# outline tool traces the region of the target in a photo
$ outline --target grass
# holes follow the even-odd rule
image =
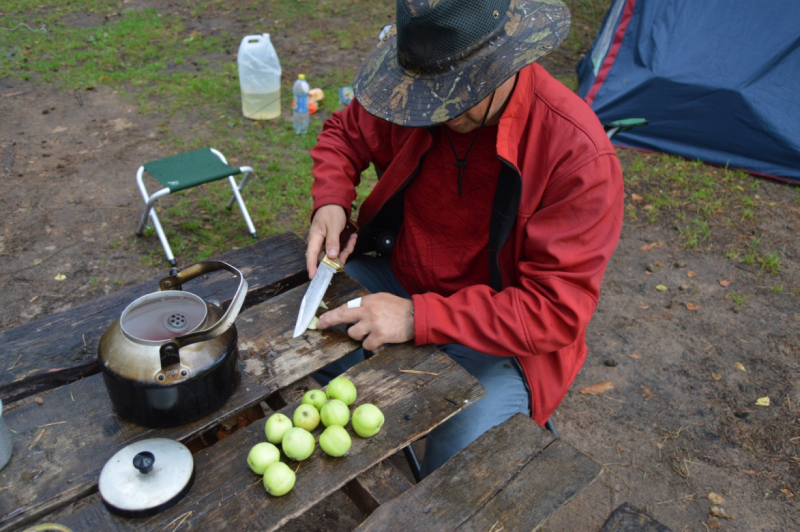
[[[690,161],[676,156],[619,150],[619,155],[623,162],[626,190],[628,194],[626,202],[626,218],[631,221],[639,220],[643,216],[650,223],[671,223],[678,232],[682,245],[688,249],[698,248],[707,249],[715,247],[722,248],[725,256],[746,265],[758,265],[760,271],[772,275],[780,275],[784,254],[768,248],[768,243],[759,232],[760,221],[768,210],[776,206],[774,202],[766,202],[760,197],[761,182],[745,172],[710,166],[698,161]],[[740,235],[738,239],[731,240],[727,237],[732,233]]]

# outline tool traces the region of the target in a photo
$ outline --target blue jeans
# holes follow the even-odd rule
[[[501,423],[516,413],[530,414],[530,399],[523,373],[517,361],[512,357],[495,356],[482,353],[458,344],[453,343],[436,345],[478,380],[486,391],[486,396],[449,419],[430,432],[426,439],[425,451],[421,466],[422,477],[432,472],[490,428]],[[384,257],[358,256],[347,262],[345,268],[347,273],[373,293],[386,292],[405,298],[410,297],[394,276],[390,266],[390,258]],[[324,385],[332,379],[364,359],[364,350],[360,349],[315,373],[314,377]]]

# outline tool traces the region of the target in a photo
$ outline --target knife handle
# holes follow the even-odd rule
[[[340,250],[345,248],[351,236],[359,230],[357,225],[353,220],[348,219],[344,228],[340,235]]]

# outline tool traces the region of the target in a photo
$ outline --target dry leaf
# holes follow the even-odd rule
[[[578,391],[582,394],[589,395],[599,395],[605,392],[614,388],[613,382],[601,382],[581,389]]]
[[[687,303],[686,306],[687,309],[691,311],[697,311],[701,309],[701,306],[697,305],[693,303]]]
[[[712,376],[713,379],[718,381],[722,379],[722,375],[718,373],[712,372],[711,376]]]
[[[755,403],[757,407],[758,406],[763,406],[765,407],[770,406],[770,399],[767,395],[766,397],[762,397],[757,399]]]
[[[67,278],[66,275],[59,273],[60,274],[56,275],[54,279],[57,281],[62,281],[66,279]]]
[[[631,195],[631,199],[634,201],[643,201],[644,199],[643,197],[635,193],[632,193]]]
[[[43,400],[41,397],[35,397],[34,400],[37,404],[42,405],[44,401]]]
[[[719,495],[713,492],[708,493],[708,498],[711,503],[715,505],[720,505],[724,503],[724,499]]]
[[[745,367],[742,363],[738,362],[737,361],[734,365],[734,368],[744,372],[746,371]]]
[[[721,525],[719,519],[715,517],[710,517],[707,523],[709,528],[714,529],[719,529]]]
[[[727,280],[719,280],[719,284],[724,287],[726,287],[730,285],[731,283],[731,281]]]
[[[646,402],[654,397],[654,395],[651,390],[646,386],[644,385],[640,386],[640,387],[643,392],[645,400]]]
[[[663,292],[667,291],[667,287],[665,285],[661,284],[660,284],[655,287],[657,291]]]
[[[718,506],[712,506],[710,509],[709,515],[713,517],[717,517],[727,519],[733,519],[733,517],[727,513],[724,509]]]
[[[639,307],[641,310],[647,310],[651,307],[648,305],[643,305]]]
[[[642,358],[643,357],[639,354],[635,353],[632,353],[628,355],[628,356],[633,359],[637,359],[637,360]]]
[[[690,271],[687,272],[687,277],[692,278],[696,277],[697,275],[696,273],[690,270]]]
[[[642,245],[640,249],[644,251],[649,251],[655,248],[659,248],[663,246],[665,242],[658,241],[660,242],[655,242],[648,244],[646,244]]]

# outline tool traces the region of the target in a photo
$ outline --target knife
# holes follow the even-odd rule
[[[325,254],[318,267],[317,272],[310,284],[303,298],[301,303],[293,336],[295,338],[302,334],[306,330],[313,319],[326,291],[332,280],[334,273],[343,271],[343,266],[338,259],[331,259]],[[350,237],[357,229],[356,224],[349,219],[344,229],[340,236],[340,250],[344,248]]]

